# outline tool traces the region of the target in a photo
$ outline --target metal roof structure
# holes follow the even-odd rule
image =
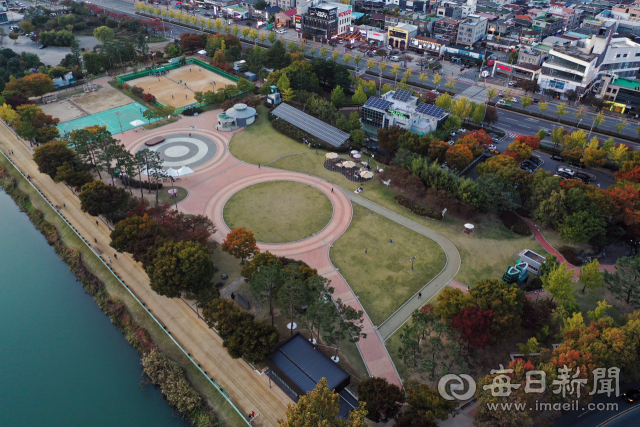
[[[392,96],[392,99],[397,100],[403,102],[408,102],[412,95],[413,94],[409,91],[401,89],[397,89]]]
[[[301,333],[296,333],[279,346],[269,357],[267,363],[270,369],[268,375],[285,393],[295,401],[301,396],[314,389],[321,378],[326,378],[329,389],[334,390],[340,395],[340,405],[339,416],[346,417],[351,410],[357,406],[357,399],[345,388],[350,382],[350,375],[312,344]]]
[[[420,103],[416,108],[416,112],[440,119],[446,116],[447,114],[445,110],[439,107],[432,105],[424,103]]]
[[[338,147],[344,144],[351,135],[342,131],[297,109],[287,104],[282,103],[272,111],[275,116],[283,120],[320,139],[333,146]]]
[[[392,102],[375,97],[371,97],[365,102],[364,107],[368,107],[386,111],[393,106]]]

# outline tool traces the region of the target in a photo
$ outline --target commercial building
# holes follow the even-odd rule
[[[297,8],[298,13],[301,17],[301,31],[310,33],[314,39],[326,41],[338,35],[349,31],[352,21],[351,6],[339,3],[329,2],[307,1],[299,1]]]
[[[541,66],[543,62],[547,57],[547,51],[533,47],[528,46],[523,48],[519,51],[518,60],[518,64],[530,64],[538,66]]]
[[[295,27],[295,17],[298,9],[289,9],[291,10],[281,11],[275,15],[275,22],[278,27],[284,26],[285,27]]]
[[[542,67],[539,65],[529,64],[525,63],[516,65],[507,63],[502,61],[495,61],[492,71],[492,77],[497,76],[507,78],[514,81],[525,80],[535,80],[537,81],[541,73]]]
[[[471,46],[483,38],[487,32],[488,21],[487,18],[479,15],[469,15],[464,21],[459,24],[457,39],[457,44],[462,45]]]
[[[632,41],[627,38],[612,38],[609,44],[599,69],[600,75],[609,74],[613,73],[619,77],[632,78],[636,77],[640,68],[640,44]]]
[[[432,56],[440,56],[444,52],[444,48],[449,45],[449,41],[420,36],[416,36],[410,40],[409,50],[415,51],[421,54],[428,54]]]
[[[627,110],[633,110],[638,111],[640,106],[640,81],[630,79],[620,78],[615,75],[606,75],[602,77],[598,96],[609,102],[609,110],[623,113]]]
[[[592,87],[598,74],[598,55],[591,53],[587,53],[577,47],[572,46],[570,47],[560,47],[552,49],[549,53],[548,59],[544,62],[541,75],[539,77],[539,84],[542,89],[548,89],[552,90],[558,94],[562,94],[569,90],[574,90],[581,96],[585,95]]]
[[[400,89],[388,92],[380,97],[370,97],[361,109],[361,120],[364,130],[373,135],[377,134],[377,129],[393,126],[398,126],[420,135],[435,131],[440,123],[445,120],[448,114],[444,109],[431,105],[418,102],[418,98],[408,91]]]
[[[406,24],[398,24],[395,26],[390,26],[387,32],[388,36],[388,40],[389,46],[394,48],[398,48],[403,50],[408,49],[410,39],[416,37],[417,33],[417,27],[412,25]]]
[[[564,30],[564,20],[560,18],[554,16],[550,14],[544,14],[543,16],[539,16],[533,19],[532,23],[534,28],[541,29],[545,34],[550,35],[555,35]]]

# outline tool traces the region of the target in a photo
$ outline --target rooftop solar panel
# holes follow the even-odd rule
[[[364,105],[366,107],[374,108],[379,109],[385,111],[392,107],[393,103],[389,101],[385,100],[375,97],[370,97]]]
[[[397,101],[405,102],[409,101],[409,100],[412,95],[412,93],[406,90],[401,89],[397,89],[392,96],[392,99],[399,100]]]
[[[338,147],[346,142],[350,135],[299,110],[287,104],[282,103],[271,112],[276,116],[288,122],[306,132],[324,141],[333,146]]]
[[[429,104],[421,103],[416,107],[416,112],[440,119],[446,116],[447,114],[445,110],[441,108]]]

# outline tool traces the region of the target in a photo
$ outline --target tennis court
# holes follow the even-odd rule
[[[62,134],[94,125],[107,126],[107,130],[113,134],[117,134],[132,129],[141,125],[149,123],[148,120],[143,117],[143,113],[147,108],[138,103],[130,103],[130,104],[75,119],[64,123],[60,123],[57,127],[60,133]],[[140,121],[143,123],[131,124],[136,121]]]

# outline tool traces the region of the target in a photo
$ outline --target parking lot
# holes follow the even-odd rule
[[[42,63],[52,66],[58,65],[63,58],[71,52],[69,47],[58,47],[50,46],[44,49],[40,49],[40,45],[36,43],[24,36],[19,36],[15,43],[7,37],[3,46],[3,47],[11,49],[19,53],[23,52],[34,53],[38,55]],[[93,36],[77,36],[80,48],[84,48],[88,52],[92,51],[94,46],[99,43]],[[3,27],[8,34],[8,26],[3,26]]]

